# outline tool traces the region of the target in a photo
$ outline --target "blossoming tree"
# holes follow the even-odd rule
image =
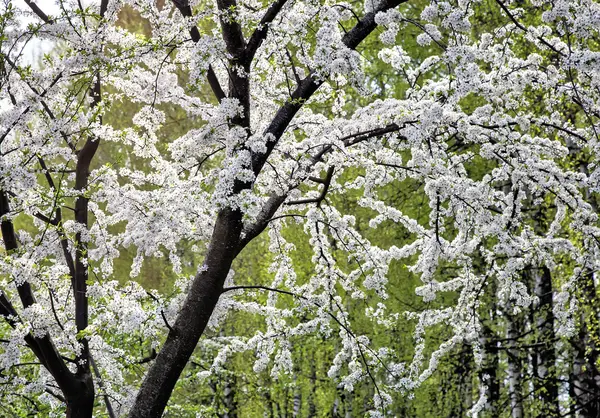
[[[86,6],[75,0],[58,0],[54,14],[44,9],[44,2],[3,0],[0,9],[0,210],[4,252],[0,265],[0,382],[16,400],[33,396],[54,414],[89,418],[94,411],[148,418],[161,416],[181,375],[199,344],[218,349],[210,368],[197,374],[201,378],[219,369],[236,352],[253,354],[257,372],[274,360],[273,374],[291,372],[291,341],[315,332],[341,342],[328,374],[348,390],[363,379],[376,386],[373,415],[384,414],[396,393],[410,393],[433,373],[444,354],[467,342],[478,362],[485,362],[484,293],[513,314],[542,299],[524,285],[522,272],[531,265],[555,276],[539,275],[539,285],[557,291],[552,303],[552,332],[565,336],[574,333],[575,288],[598,270],[600,234],[597,211],[600,93],[600,6],[592,0],[572,0],[519,2],[367,0],[363,3],[310,0],[238,0],[153,2],[104,0]],[[407,362],[354,327],[347,300],[365,301],[365,316],[377,330],[389,329],[406,315],[415,323],[413,359]],[[403,264],[423,282],[414,290],[429,308],[407,313],[389,308],[390,269]],[[269,240],[270,280],[236,277],[230,266],[258,236]],[[122,284],[123,275],[139,276],[145,258],[168,256],[175,290],[162,295],[133,281]],[[264,326],[244,335],[206,334],[234,311],[262,317]],[[389,198],[389,190],[411,186],[423,201],[423,219],[401,211]],[[137,11],[151,29],[145,37],[116,24],[123,6]],[[35,67],[23,58],[29,43],[50,40],[55,48]],[[299,274],[293,252],[299,238],[310,243],[310,272]],[[123,102],[137,111],[126,127],[111,123],[107,115]],[[169,135],[168,109],[183,113],[190,126],[182,135]],[[402,229],[407,239],[385,248],[377,244],[377,230]],[[440,325],[452,330],[450,338],[432,349],[427,336]],[[114,264],[126,249],[136,252],[130,269],[124,273]],[[133,350],[139,339],[152,347],[153,356],[139,361]],[[476,411],[486,407],[489,385],[483,375]],[[356,210],[371,214],[367,228],[356,225]],[[143,379],[129,371],[134,362],[145,363]],[[359,195],[352,206],[337,204],[347,194]],[[416,33],[417,48],[406,49],[409,35]],[[186,257],[199,261],[190,277]],[[548,223],[531,215],[542,206]],[[304,231],[291,237],[286,231],[297,225]],[[370,71],[377,64],[389,77]]]

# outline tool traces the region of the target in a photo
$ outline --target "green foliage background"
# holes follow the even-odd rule
[[[337,382],[326,374],[339,347],[337,339],[317,335],[293,340],[293,374],[275,379],[270,374],[272,365],[259,374],[253,371],[254,353],[238,354],[229,362],[225,371],[205,380],[197,380],[196,372],[210,368],[215,352],[198,350],[173,394],[167,417],[219,416],[224,417],[361,417],[373,408],[372,401],[375,388],[367,378],[350,393],[339,388]],[[390,417],[463,417],[478,396],[477,380],[481,371],[476,369],[469,347],[462,346],[446,357],[432,377],[414,392],[396,395]],[[366,64],[367,84],[375,92],[368,99],[351,90],[346,92],[345,109],[348,113],[376,98],[404,98],[408,87],[403,74],[398,74],[376,57],[381,45],[376,32],[359,48]],[[394,347],[400,359],[410,362],[414,353],[413,322],[401,317],[392,333],[375,327],[364,317],[365,307],[377,305],[376,298],[357,301],[348,298],[347,306],[357,333],[369,335],[374,344]],[[379,247],[400,246],[412,238],[401,226],[386,222],[375,230],[368,227],[372,212],[358,205],[359,191],[329,195],[329,203],[356,217],[357,229]],[[390,270],[388,308],[399,312],[420,310],[446,304],[457,296],[447,294],[433,302],[425,303],[413,293],[422,282],[401,263],[395,263]],[[266,237],[260,236],[248,246],[234,264],[236,284],[269,285],[272,277],[268,270],[272,261]],[[420,184],[408,180],[387,186],[380,196],[424,225],[428,222],[429,206]],[[137,280],[147,290],[169,293],[176,279],[166,259],[148,258]],[[284,231],[285,239],[297,246],[292,255],[299,280],[314,273],[310,259],[312,252],[301,226],[290,226]],[[161,131],[161,147],[202,122],[189,119],[179,108],[161,106],[168,118]],[[266,327],[259,317],[237,312],[231,314],[216,333],[220,335],[250,335]],[[136,158],[129,150],[105,142],[95,163],[97,167],[105,164],[118,165],[125,162],[142,171],[148,162]],[[397,35],[399,43],[417,63],[437,52],[437,46],[422,47],[415,42],[420,28],[408,25]],[[140,108],[137,104],[124,101],[112,105],[104,120],[116,128],[131,128],[131,120]],[[481,25],[473,25],[473,36],[496,25],[503,18],[492,0],[479,4]],[[487,322],[490,332],[498,337],[505,334],[505,314],[497,310],[493,302],[494,294],[481,295],[488,308]],[[121,10],[119,24],[140,36],[150,36],[150,27],[131,8]],[[598,344],[597,301],[581,298],[581,303],[592,339]],[[124,283],[131,279],[127,273],[136,253],[125,249],[115,265],[116,279]],[[191,243],[180,248],[185,268],[184,275],[192,275],[202,259],[202,254],[190,251]],[[449,337],[449,330],[440,326],[429,331],[429,352]],[[149,355],[149,343],[134,337],[128,342],[141,359]],[[427,1],[410,1],[401,7],[402,13],[417,17]],[[540,406],[534,395],[525,401],[526,416],[540,416]],[[499,416],[511,416],[507,394],[503,389],[498,407]],[[474,178],[491,169],[476,158],[469,168]],[[571,272],[572,268],[566,262],[553,280],[556,289]],[[465,110],[474,109],[481,104],[481,98],[474,96],[460,104]],[[27,416],[20,405],[3,407],[8,416]],[[201,85],[195,93],[205,100],[214,100],[207,85]],[[441,280],[452,275],[453,265],[442,265],[437,273]],[[147,364],[132,367],[131,381],[141,378]],[[505,354],[501,353],[497,375],[506,376]],[[534,331],[520,343],[525,345],[539,342]],[[554,209],[549,202],[541,211],[547,219]],[[107,416],[102,403],[98,401],[97,416]],[[359,175],[356,169],[347,169],[345,175],[351,177]],[[330,108],[326,105],[312,109],[327,114]],[[256,292],[257,301],[266,301],[266,293]],[[291,302],[289,295],[279,298],[282,305]],[[187,75],[181,72],[181,86],[186,86]],[[27,225],[17,220],[17,227],[28,229]],[[528,54],[527,47],[523,46],[523,56]],[[452,234],[452,227],[448,224],[447,233]],[[564,161],[574,166],[578,161]]]

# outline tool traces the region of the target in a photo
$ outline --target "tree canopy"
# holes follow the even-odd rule
[[[374,0],[342,2],[318,0],[219,0],[213,1],[57,0],[54,8],[35,0],[1,0],[0,5],[0,210],[3,251],[0,263],[0,388],[7,416],[124,416],[146,418],[165,416],[287,416],[277,398],[296,416],[439,416],[428,401],[407,406],[433,382],[432,392],[451,392],[438,407],[450,416],[591,416],[600,409],[596,275],[600,261],[600,235],[597,198],[600,176],[600,4],[592,0]],[[241,413],[235,403],[264,393],[269,399]],[[32,63],[26,51],[48,41],[52,49]]]

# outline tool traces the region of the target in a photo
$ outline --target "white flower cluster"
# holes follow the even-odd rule
[[[470,0],[434,1],[420,8],[395,9],[396,2],[366,0],[363,6],[307,0],[286,4],[280,17],[260,27],[267,6],[259,2],[224,13],[211,6],[185,19],[169,1],[161,11],[152,2],[110,1],[104,19],[81,13],[71,0],[53,21],[0,4],[1,43],[0,90],[0,193],[5,251],[0,259],[2,314],[0,368],[8,369],[32,357],[23,338],[51,339],[59,354],[78,359],[67,366],[76,370],[87,345],[102,377],[103,391],[126,411],[135,393],[132,367],[143,363],[144,351],[158,350],[178,317],[192,282],[212,272],[204,258],[221,219],[234,212],[227,251],[234,254],[264,231],[268,270],[257,277],[221,277],[225,287],[239,287],[222,294],[198,348],[216,354],[200,378],[221,371],[236,352],[255,353],[255,372],[293,373],[294,343],[313,333],[339,341],[328,375],[348,391],[377,378],[374,417],[391,404],[394,392],[410,392],[432,374],[445,355],[461,344],[469,344],[481,361],[482,295],[493,295],[496,306],[512,314],[539,303],[524,277],[526,271],[549,271],[554,288],[553,311],[558,336],[571,336],[576,329],[577,292],[583,280],[592,280],[600,265],[600,229],[596,199],[600,186],[600,53],[596,42],[600,29],[600,7],[593,0],[559,0],[524,9],[508,2],[483,26],[481,6]],[[233,65],[231,39],[222,39],[220,18],[239,24],[243,34],[267,28],[251,63]],[[370,338],[363,321],[381,335],[409,322],[413,328],[413,360],[405,364],[393,343]],[[43,394],[55,378],[38,366],[32,382],[3,380],[15,394],[35,393],[57,411],[59,401]],[[374,52],[349,45],[353,26],[364,16],[371,18],[368,27],[381,27],[369,42],[382,48]],[[126,279],[152,273],[153,263],[170,265],[165,281],[176,284],[165,293]],[[231,313],[260,318],[262,329],[233,336],[219,333]],[[138,12],[151,30],[134,34],[116,23],[123,2]],[[33,40],[55,42],[56,48],[39,67],[29,65],[24,52]],[[73,313],[82,307],[73,272],[85,271],[87,325],[83,328]],[[397,291],[413,284],[420,309],[402,308]],[[444,341],[431,351],[431,336],[444,328]],[[81,169],[90,150],[99,149],[91,166]],[[485,386],[472,412],[474,416],[485,404]],[[412,40],[403,35],[405,27],[420,33]],[[248,81],[248,97],[242,95],[239,79]],[[190,27],[200,31],[200,40],[190,41]],[[379,81],[366,67],[384,69]],[[38,21],[30,27],[21,23],[23,15]],[[25,298],[28,287],[36,298]],[[357,91],[375,96],[352,96]]]

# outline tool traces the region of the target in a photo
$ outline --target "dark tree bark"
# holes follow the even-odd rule
[[[472,386],[472,356],[467,345],[463,345],[459,360],[459,364],[457,368],[457,373],[459,377],[459,385],[458,416],[466,416],[468,411],[470,411],[473,405]]]
[[[573,348],[573,358],[569,378],[569,393],[571,400],[571,412],[574,417],[578,416],[588,418],[600,418],[600,371],[598,367],[598,359],[599,355],[597,342],[599,337],[600,311],[598,304],[596,285],[593,271],[585,269],[583,280],[578,292],[578,297],[580,302],[579,313],[579,333],[571,340]],[[578,158],[576,152],[577,146],[567,139],[567,144],[570,149],[569,154],[573,155],[581,173],[589,176],[588,161]],[[595,212],[598,213],[598,203],[596,195],[592,194],[588,187],[584,191],[586,199],[592,206]],[[571,115],[571,119],[575,120],[575,115]]]
[[[162,348],[142,384],[129,416],[140,418],[157,418],[161,416],[181,373],[193,352],[199,339],[202,335],[222,291],[224,282],[233,261],[249,239],[241,240],[242,225],[242,212],[226,208],[218,214],[204,264],[205,268],[196,276],[175,322]],[[299,83],[290,100],[279,109],[265,133],[272,135],[273,140],[268,142],[267,153],[253,153],[252,158],[252,168],[258,176],[272,151],[298,111],[323,82],[312,73]],[[253,52],[247,46],[238,23],[229,20],[221,22],[224,40],[231,57],[230,65],[240,65],[249,69]],[[348,48],[355,48],[376,28],[375,13],[395,7],[406,0],[388,0],[382,2],[376,12],[367,13],[342,39]],[[249,82],[247,78],[236,75],[230,78],[229,97],[238,99],[243,108],[243,114],[232,122],[248,129],[250,118],[249,93]],[[256,227],[249,229],[252,233],[251,239],[263,231],[268,220],[285,198],[277,198],[274,205],[271,200],[261,214],[267,218],[258,220]],[[252,183],[237,182],[234,186],[234,194],[253,187]],[[218,0],[218,6],[223,10],[236,5],[234,0]],[[189,9],[188,3],[177,0],[176,4],[180,11]],[[273,5],[266,14],[273,10]]]
[[[76,359],[77,368],[74,374],[69,370],[48,334],[41,338],[28,335],[25,340],[36,356],[53,377],[61,390],[67,407],[66,414],[67,418],[86,418],[92,416],[95,397],[95,390],[90,365],[91,359],[87,340],[84,336],[77,341],[83,346]],[[88,314],[87,283],[88,278],[87,245],[82,239],[81,233],[76,233],[75,252],[75,261],[69,251],[66,237],[59,230],[60,244],[70,273],[75,303],[75,324],[78,332],[85,330],[88,325]],[[99,138],[88,138],[82,148],[76,151],[65,133],[60,132],[66,142],[70,144],[77,157],[75,176],[75,189],[82,193],[75,201],[75,221],[88,228],[88,199],[86,195],[91,163],[99,146]],[[2,225],[2,234],[7,252],[16,251],[18,247],[15,231],[11,221],[3,218]],[[30,285],[26,282],[16,288],[25,308],[36,302]],[[96,75],[90,90],[93,108],[101,103],[101,87],[100,76]],[[30,9],[46,24],[51,25],[55,23],[35,2],[25,1]],[[0,216],[7,215],[10,211],[7,192],[2,190],[0,198],[1,203]],[[40,218],[50,224],[60,226],[62,222],[61,210],[57,207],[53,219]],[[17,313],[2,294],[2,310]],[[104,17],[107,10],[108,0],[102,0],[100,4],[100,18]],[[50,173],[46,171],[45,176],[51,189],[57,189]],[[56,118],[46,103],[42,101],[43,109],[52,120]],[[42,158],[38,157],[40,165],[45,171],[46,166]],[[37,94],[35,87],[29,86]]]
[[[598,357],[598,349],[595,341],[598,334],[597,296],[592,272],[588,272],[583,279],[583,285],[579,291],[582,304],[579,309],[580,313],[579,320],[579,331],[572,340],[573,352],[573,361],[570,378],[570,393],[572,400],[574,416],[588,418],[600,418],[600,372],[597,365]]]
[[[66,402],[68,418],[83,418],[92,416],[94,400],[94,387],[91,375],[80,371],[85,370],[85,366],[80,366],[76,373],[72,373],[67,367],[62,357],[48,334],[42,337],[35,337],[30,334],[25,337],[25,341],[43,365],[54,378],[64,396]],[[5,249],[9,253],[18,251],[18,242],[12,221],[4,217],[11,212],[6,191],[0,191],[0,206],[1,228]],[[24,308],[36,303],[30,283],[25,282],[16,287]],[[0,300],[0,313],[17,317],[17,312],[3,294]],[[10,326],[15,326],[15,319]]]
[[[483,328],[482,344],[485,348],[485,352],[482,366],[479,373],[481,382],[487,387],[486,394],[487,398],[486,409],[489,413],[491,417],[499,417],[498,402],[500,398],[500,386],[498,376],[498,352],[496,339],[491,329],[484,325]]]
[[[536,307],[535,321],[538,338],[538,345],[535,351],[536,364],[534,386],[538,397],[540,401],[540,416],[547,417],[558,416],[559,412],[558,397],[558,380],[556,374],[556,355],[554,347],[555,336],[554,331],[553,296],[552,277],[549,269],[545,266],[541,268],[533,270],[534,290],[534,294],[538,297],[539,301]]]
[[[518,342],[518,336],[523,332],[522,322],[518,316],[512,315],[508,315],[507,322],[507,344],[509,347],[507,351],[507,361],[508,387],[510,404],[511,418],[523,418],[524,414],[522,398],[522,360],[520,350],[517,346]]]
[[[302,405],[302,390],[301,392],[302,387],[297,383],[297,374],[300,370],[296,370],[294,376],[294,385],[293,406],[292,417],[296,418],[300,416],[301,409]]]
[[[310,394],[308,398],[308,417],[311,418],[316,416],[316,411],[315,396],[317,389],[317,384],[316,386],[317,378],[316,369],[315,365],[315,361],[310,361],[310,380],[311,384],[310,389]]]

